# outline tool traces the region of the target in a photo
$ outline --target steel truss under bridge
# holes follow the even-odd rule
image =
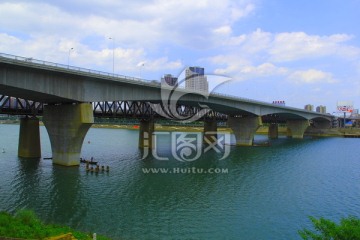
[[[103,102],[92,102],[94,117],[113,118],[138,118],[142,119],[151,118],[165,118],[160,115],[152,108],[148,102],[130,101],[107,101]],[[27,115],[40,116],[43,114],[43,110],[45,103],[36,102],[15,97],[0,95],[0,114],[15,115]],[[182,105],[177,105],[176,110],[179,115],[185,118],[200,114],[201,108],[192,106]],[[205,116],[200,118],[199,120],[203,120],[209,118],[216,118],[217,120],[226,121],[228,115],[217,112],[209,111]],[[158,104],[154,109],[158,110],[161,108]]]

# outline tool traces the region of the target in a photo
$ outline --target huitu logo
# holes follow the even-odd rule
[[[170,81],[164,77],[161,82],[161,103],[150,103],[151,108],[158,114],[167,119],[187,123],[197,121],[211,111],[210,107],[206,104],[200,104],[199,99],[207,100],[215,88],[229,81],[230,78],[214,75],[204,75],[204,69],[196,67],[189,67],[178,76],[186,76],[180,81],[177,80],[181,77],[172,79],[170,74]],[[214,132],[212,134],[213,139],[204,138],[205,147],[203,149],[203,138],[202,133],[157,132],[152,136],[144,135],[144,139],[151,137],[154,144],[151,154],[158,160],[170,160],[166,157],[159,156],[157,152],[157,137],[162,135],[171,134],[171,152],[174,159],[183,162],[188,162],[197,160],[201,154],[211,150],[223,155],[220,160],[224,159],[229,155],[230,149],[230,134]],[[198,111],[182,115],[179,112],[179,106],[188,105],[199,107]],[[149,149],[144,149],[143,159],[149,155]],[[208,78],[211,78],[212,91],[209,91]],[[217,139],[213,136],[218,135]]]
[[[150,105],[154,111],[163,117],[168,119],[177,121],[182,122],[193,122],[198,120],[204,116],[212,110],[205,104],[202,104],[195,100],[196,104],[194,105],[200,108],[199,111],[191,115],[183,116],[179,114],[178,109],[180,99],[185,97],[185,95],[191,95],[193,98],[187,101],[183,99],[182,104],[186,105],[188,101],[192,103],[190,104],[194,104],[194,99],[198,99],[201,95],[204,99],[208,99],[209,95],[213,92],[213,90],[226,82],[230,81],[230,78],[214,75],[203,75],[203,69],[201,68],[194,68],[197,69],[202,69],[200,73],[191,70],[193,69],[189,68],[182,72],[173,84],[169,84],[169,83],[166,79],[161,81],[161,103],[153,104],[155,103],[150,103]],[[209,90],[208,78],[211,78],[212,83],[216,83],[212,87],[212,91]],[[185,74],[185,78],[179,81],[180,76],[184,76]],[[181,85],[185,84],[185,88]],[[196,98],[193,96],[197,96]]]
[[[143,159],[147,158],[151,154],[156,160],[166,161],[171,160],[166,156],[161,156],[158,152],[157,146],[158,142],[158,138],[162,136],[170,135],[171,153],[172,157],[176,160],[182,162],[190,162],[199,159],[202,153],[206,153],[210,151],[213,151],[222,157],[218,160],[222,160],[228,157],[230,153],[230,134],[226,132],[208,132],[208,134],[217,134],[217,138],[216,141],[204,137],[205,145],[203,145],[203,134],[198,132],[196,133],[170,132],[157,132],[152,137],[152,142],[155,144],[151,152],[147,147],[143,154]],[[150,137],[147,134],[146,137]]]

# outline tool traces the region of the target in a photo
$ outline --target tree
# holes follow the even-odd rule
[[[360,240],[360,219],[350,216],[349,217],[341,219],[340,224],[336,224],[336,223],[328,219],[322,218],[317,219],[313,217],[309,217],[312,223],[315,230],[303,229],[299,231],[300,236],[306,240],[310,239],[315,240]]]

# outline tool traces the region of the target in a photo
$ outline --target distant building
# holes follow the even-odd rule
[[[360,118],[359,109],[353,109],[353,111],[350,116],[349,118],[353,120],[354,122],[354,126],[356,127],[360,127]]]
[[[326,113],[326,106],[323,106],[321,105],[316,107],[316,112],[322,113]]]
[[[161,83],[166,83],[170,86],[174,86],[178,85],[178,78],[173,76],[170,74],[165,74],[161,79]]]
[[[314,106],[310,104],[306,104],[308,105],[305,105],[304,109],[310,111],[314,111]]]
[[[272,104],[280,105],[281,106],[285,106],[285,101],[273,101]]]
[[[208,83],[207,78],[204,74],[204,68],[198,67],[188,67],[185,72],[185,88],[189,90],[195,91],[208,92]]]

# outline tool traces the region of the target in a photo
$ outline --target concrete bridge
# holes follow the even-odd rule
[[[88,130],[93,123],[93,111],[91,102],[118,101],[145,102],[156,104],[162,102],[161,95],[162,88],[158,82],[145,80],[53,63],[47,62],[0,53],[0,95],[12,96],[37,102],[44,104],[43,121],[48,131],[51,143],[54,163],[65,165],[78,165],[83,140]],[[289,135],[295,138],[301,138],[312,120],[316,126],[323,128],[330,127],[331,115],[318,113],[290,107],[280,106],[259,101],[211,93],[207,98],[200,94],[189,92],[185,89],[178,89],[175,94],[184,95],[177,103],[183,105],[196,107],[200,105],[206,105],[215,112],[222,113],[228,115],[228,126],[233,130],[237,145],[252,145],[255,132],[262,124],[263,120],[272,123],[269,130],[269,138],[277,138],[277,122],[286,122],[289,130]],[[40,153],[34,145],[34,140],[38,134],[38,120],[34,118],[25,118],[21,120],[19,147],[19,156],[28,157],[39,157]],[[151,136],[154,130],[154,121],[150,119],[142,119],[140,127],[139,147],[152,147],[152,138],[144,138],[144,136]],[[204,120],[204,138],[209,137],[212,141],[216,140],[213,133],[217,131],[216,118]]]

